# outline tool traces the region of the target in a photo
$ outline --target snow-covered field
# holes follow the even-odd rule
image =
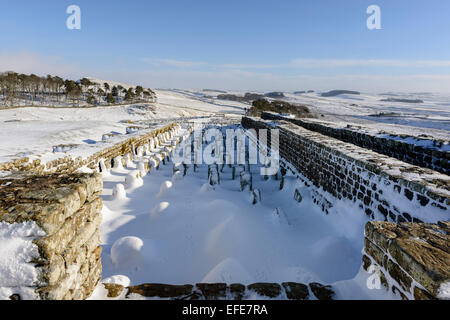
[[[398,94],[394,93],[376,94],[361,93],[360,95],[343,94],[332,97],[322,97],[320,93],[313,92],[300,94],[284,93],[285,97],[279,99],[305,105],[322,120],[363,125],[366,129],[376,131],[380,130],[414,135],[426,134],[439,138],[450,138],[450,96],[436,93]],[[208,92],[196,90],[180,90],[180,92],[203,99],[209,99],[203,96],[216,98],[220,93]],[[381,101],[389,98],[394,99],[422,100],[424,103],[393,102]],[[227,93],[243,96],[245,92],[232,91]],[[262,94],[264,92],[254,92]]]
[[[126,134],[126,128],[131,125],[126,121],[138,121],[158,119],[168,119],[197,116],[208,116],[224,112],[232,117],[244,114],[244,104],[230,102],[216,103],[194,99],[178,93],[169,91],[157,91],[159,102],[146,105],[134,105],[110,107],[84,108],[54,108],[34,107],[0,110],[0,163],[23,157],[39,158],[44,161],[65,155],[61,153],[56,155],[53,151],[53,147],[60,145],[74,144],[81,145],[92,145],[102,141],[103,134],[112,133]]]
[[[126,134],[127,121],[139,121],[185,117],[224,115],[228,117],[238,117],[244,114],[248,104],[217,99],[218,92],[187,90],[156,90],[159,102],[146,105],[133,105],[110,107],[84,108],[52,108],[34,107],[0,110],[0,163],[27,156],[37,157],[43,160],[60,156],[53,153],[53,147],[67,144],[92,145],[102,140],[103,134],[110,133]],[[321,97],[318,93],[296,94],[285,93],[285,100],[306,105],[318,116],[318,120],[326,120],[342,126],[352,124],[374,134],[385,132],[418,136],[424,135],[437,139],[450,141],[450,97],[434,94],[399,96],[402,98],[421,99],[425,102],[417,104],[394,102],[381,102],[388,96],[382,95],[342,95],[334,97]],[[379,116],[371,116],[382,113],[391,115]],[[243,92],[231,92],[235,94],[243,94]]]

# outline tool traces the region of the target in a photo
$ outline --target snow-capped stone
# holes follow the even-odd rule
[[[115,157],[113,161],[114,163],[113,169],[117,170],[121,170],[123,169],[122,156],[118,156],[116,157]]]
[[[126,192],[125,188],[123,184],[117,184],[113,187],[112,198],[112,199],[117,200],[127,199],[126,198]]]
[[[171,189],[173,185],[174,184],[170,181],[166,181],[161,184],[160,191],[158,195],[158,197],[161,197],[167,193],[167,191]]]
[[[111,249],[111,261],[115,267],[125,267],[134,269],[139,268],[142,262],[141,250],[145,243],[138,237],[129,236],[118,239],[113,245]]]

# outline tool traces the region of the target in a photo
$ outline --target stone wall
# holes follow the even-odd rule
[[[403,161],[414,165],[435,170],[442,173],[450,174],[450,151],[441,151],[433,147],[416,146],[402,141],[381,137],[374,136],[363,132],[358,132],[350,129],[342,128],[334,128],[323,123],[317,123],[305,120],[288,118],[280,116],[274,113],[264,112],[261,115],[262,119],[269,120],[283,120],[291,122],[306,129],[313,131],[338,139],[342,141],[351,143]],[[440,141],[434,141],[435,144],[440,144]]]
[[[98,164],[101,159],[105,160],[105,164],[108,166],[114,158],[128,153],[131,155],[135,154],[138,147],[149,143],[149,139],[155,138],[162,133],[167,132],[179,124],[175,123],[175,122],[161,128],[152,130],[142,134],[136,134],[129,138],[115,144],[109,147],[106,147],[84,158],[82,157],[74,157],[69,155],[56,159],[46,163],[41,163],[41,159],[31,160],[27,157],[15,160],[11,162],[0,164],[0,171],[23,172],[30,172],[39,174],[60,173],[72,173],[83,167],[86,167],[92,169],[97,169]]]
[[[239,283],[230,284],[222,283],[200,283],[192,285],[144,284],[125,288],[117,284],[103,284],[107,292],[107,297],[112,298],[129,298],[135,295],[150,298],[158,298],[184,300],[237,300],[254,299],[259,297],[295,300],[311,300],[315,299],[322,300],[333,300],[335,293],[331,286],[313,282],[308,285],[301,283],[285,282],[280,284],[276,283],[255,283],[247,286]]]
[[[140,162],[136,173],[139,177],[150,170],[151,165],[159,166],[160,161],[164,162],[181,137],[175,138],[181,128],[176,122],[165,127],[132,137],[104,149],[90,156],[85,160],[62,158],[46,166],[29,167],[30,163],[19,161],[10,174],[0,178],[0,234],[11,226],[18,226],[21,235],[12,233],[7,245],[13,246],[24,241],[31,241],[38,254],[27,256],[11,257],[0,261],[0,270],[11,274],[12,280],[3,283],[0,276],[0,296],[9,291],[11,299],[80,300],[89,297],[101,279],[101,233],[99,229],[101,222],[102,201],[99,196],[102,191],[102,175],[98,173],[76,173],[77,169],[88,168],[95,172],[107,171],[114,165],[114,161],[121,161],[125,167],[131,159]],[[151,154],[152,148],[158,148],[159,152],[152,156],[151,161],[139,161],[144,154]],[[38,275],[30,278],[30,272],[25,275],[20,269],[30,270],[30,266],[36,270],[31,273]],[[186,138],[192,131],[192,127],[188,127],[187,132],[182,138]],[[31,222],[34,232],[26,231]],[[34,230],[35,225],[39,232]],[[13,172],[17,170],[24,172]]]
[[[21,294],[25,289],[34,292],[34,296],[28,298],[51,300],[74,300],[84,299],[90,295],[101,278],[102,267],[101,262],[101,234],[99,228],[101,221],[102,200],[99,196],[102,190],[102,178],[100,174],[78,174],[64,175],[56,174],[43,176],[26,174],[21,173],[0,178],[0,219],[1,227],[7,227],[7,224],[21,224],[32,223],[37,225],[42,232],[41,236],[29,240],[37,247],[38,255],[33,257],[31,261],[23,261],[35,267],[36,279],[26,279],[24,274],[20,268],[13,267],[21,260],[28,257],[18,256],[16,261],[4,261],[8,267],[13,269],[11,276],[15,279],[16,286],[10,287],[11,299],[22,299]],[[0,283],[0,287],[5,286]]]
[[[365,246],[363,258],[363,266],[367,271],[371,265],[378,266],[382,285],[388,290],[401,295],[403,299],[414,299],[418,300],[431,299],[450,299],[450,222],[438,222],[438,224],[410,223],[393,223],[376,221],[367,223],[365,230]]]
[[[285,121],[265,121],[259,118],[243,117],[242,122],[243,128],[268,129],[280,129],[280,155],[282,159],[282,166],[291,171],[315,190],[313,194],[314,202],[321,206],[323,210],[328,214],[334,199],[346,199],[358,204],[361,209],[371,219],[399,222],[435,222],[439,220],[447,220],[450,215],[450,177],[432,170],[411,165],[390,157],[308,130]]]

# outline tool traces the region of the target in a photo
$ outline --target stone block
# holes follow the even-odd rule
[[[176,285],[154,284],[143,284],[141,285],[128,287],[128,291],[127,296],[131,294],[137,294],[146,297],[174,298],[178,297],[187,296],[191,294],[193,289],[193,285]]]
[[[107,297],[111,298],[115,298],[119,296],[123,292],[124,288],[125,287],[119,284],[103,283],[103,285],[108,292],[107,295]]]
[[[258,295],[273,298],[278,297],[281,293],[281,287],[279,284],[275,283],[255,283],[247,286],[248,290],[256,292]]]
[[[223,283],[200,283],[196,284],[196,286],[201,292],[206,300],[216,300],[222,298],[222,299],[226,298],[226,296],[227,284]]]
[[[390,244],[389,249],[390,254],[403,269],[414,279],[419,283],[434,296],[437,296],[439,288],[442,283],[450,281],[450,254],[443,251],[423,241],[406,238],[402,238],[400,239],[396,239]]]
[[[307,300],[309,297],[309,292],[308,288],[305,284],[290,282],[285,282],[281,284],[284,288],[288,299],[295,300]]]
[[[327,285],[326,286],[319,283],[310,283],[309,286],[311,290],[318,300],[333,300],[334,296],[335,296],[335,292],[333,291],[331,286]]]
[[[436,300],[430,293],[416,286],[415,286],[413,291],[415,300]]]
[[[396,229],[396,224],[391,222],[371,221],[366,224],[365,229],[365,235],[371,242],[375,244],[387,253],[389,242],[394,239],[398,236],[392,231]]]
[[[392,278],[394,279],[401,285],[405,292],[410,291],[412,282],[411,278],[421,285],[426,291],[434,297],[437,297],[438,290],[442,284],[450,281],[450,234],[448,231],[448,222],[439,222],[439,224],[402,222],[398,224],[385,222],[368,222],[366,225],[366,231],[365,252],[387,269]],[[388,261],[385,257],[382,260],[382,248],[387,248],[392,259]]]
[[[406,292],[410,291],[411,287],[412,279],[394,262],[393,262],[390,258],[387,263],[387,269],[389,273],[389,275],[399,283]]]
[[[231,295],[234,300],[242,300],[245,294],[246,287],[244,285],[240,284],[231,284],[229,288],[230,292]]]

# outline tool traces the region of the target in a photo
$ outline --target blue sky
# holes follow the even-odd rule
[[[0,70],[15,70],[19,72],[45,74],[50,73],[70,77],[91,76],[154,87],[191,88],[215,88],[249,90],[323,90],[339,88],[372,92],[385,91],[450,91],[450,0],[370,0],[316,0],[312,1],[290,0],[236,0],[219,1],[215,0],[165,1],[43,0],[39,1],[3,0],[0,4]],[[81,30],[67,30],[66,25],[66,8],[73,3],[81,8]],[[367,6],[375,4],[381,8],[381,30],[367,30]]]

